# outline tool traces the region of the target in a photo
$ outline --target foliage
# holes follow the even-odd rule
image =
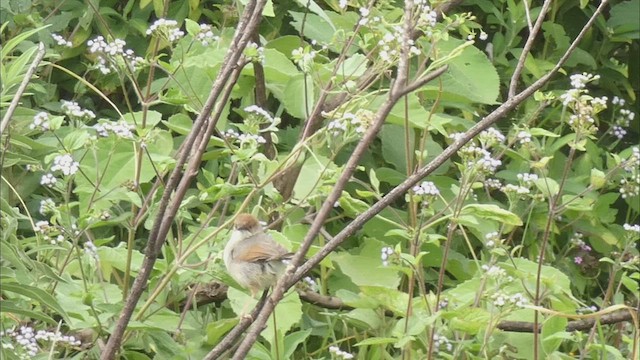
[[[618,327],[596,326],[592,332],[567,332],[568,319],[591,318],[638,305],[640,184],[638,138],[639,37],[638,0],[611,3],[554,79],[495,126],[482,132],[402,198],[380,212],[324,260],[296,288],[338,298],[344,309],[330,310],[307,302],[296,290],[289,291],[248,356],[252,358],[469,358],[574,358],[628,358],[638,346],[638,328],[628,324]],[[98,358],[139,272],[167,180],[182,149],[223,65],[245,2],[72,0],[61,2],[2,2],[1,107],[4,115],[41,41],[48,51],[2,136],[1,226],[2,357]],[[327,1],[267,2],[258,37],[243,50],[242,68],[228,99],[219,99],[214,108],[216,129],[182,201],[122,344],[122,359],[202,359],[234,325],[249,297],[227,274],[220,255],[230,228],[223,225],[230,216],[245,210],[280,225],[269,233],[290,250],[298,249],[310,227],[309,223],[336,184],[356,146],[373,125],[392,88],[402,51],[403,2]],[[531,27],[541,10],[542,2],[468,0],[438,19],[428,3],[416,0],[415,35],[407,76],[416,80],[447,64],[447,73],[402,98],[390,112],[310,250],[312,256],[334,235],[436,156],[508,97],[507,91]],[[542,25],[540,34],[525,61],[519,88],[529,86],[553,68],[597,6],[588,2],[555,1]],[[212,305],[193,304],[193,293],[213,283],[230,285],[227,297]],[[534,335],[500,330],[503,321],[532,321],[540,313],[541,341],[536,345]],[[325,104],[320,124],[311,124],[314,109]],[[299,176],[288,171],[300,165]]]

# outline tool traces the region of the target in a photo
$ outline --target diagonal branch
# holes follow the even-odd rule
[[[221,68],[201,112],[195,122],[192,130],[185,140],[185,151],[180,154],[175,167],[169,178],[159,205],[159,210],[149,237],[143,262],[118,320],[101,356],[101,360],[113,360],[117,351],[120,347],[126,328],[130,320],[136,305],[142,294],[168,231],[184,195],[177,194],[172,198],[173,192],[179,185],[181,180],[183,167],[189,156],[198,160],[191,162],[186,174],[194,171],[193,164],[197,165],[201,159],[204,146],[198,148],[197,153],[193,154],[188,151],[194,144],[205,126],[209,125],[205,132],[206,136],[200,137],[206,141],[211,135],[211,131],[215,127],[213,119],[209,120],[209,116],[217,100],[229,81],[229,74],[235,71],[243,50],[260,22],[262,11],[266,0],[249,1],[240,20],[233,40],[228,50]],[[185,182],[181,182],[181,189],[185,188]]]

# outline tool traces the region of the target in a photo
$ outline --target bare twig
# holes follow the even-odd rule
[[[550,0],[545,0],[542,7],[535,24],[532,29],[530,27],[530,32],[521,54],[515,69],[512,75],[509,88],[508,97],[509,98],[513,97],[516,93],[517,86],[519,77],[520,77],[526,59],[533,45],[533,43],[541,27],[550,5],[552,1]],[[525,2],[525,8],[529,7]]]
[[[10,120],[18,105],[22,96],[26,89],[39,64],[42,60],[45,54],[46,50],[44,45],[41,41],[38,45],[38,49],[34,58],[26,72],[23,79],[6,112],[2,119],[2,122],[0,128],[0,133],[4,133],[8,125]]]
[[[175,167],[167,182],[159,207],[159,211],[150,234],[143,262],[118,320],[101,356],[102,360],[113,360],[117,351],[120,347],[126,327],[130,320],[136,305],[145,287],[158,254],[184,195],[172,194],[175,188],[184,189],[185,183],[183,182],[179,185],[182,175],[182,168],[190,155],[191,157],[190,168],[186,171],[188,178],[194,170],[192,164],[199,163],[204,146],[200,146],[197,153],[191,154],[188,150],[192,148],[197,138],[201,136],[203,128],[208,125],[203,139],[208,139],[215,126],[213,120],[209,121],[209,117],[214,105],[229,81],[229,75],[236,71],[238,62],[246,45],[261,19],[261,14],[266,0],[254,0],[247,3],[242,17],[239,22],[234,38],[228,50],[220,70],[201,112],[195,122],[192,130],[185,140],[184,151],[180,154]],[[192,160],[197,157],[197,161]]]
[[[294,275],[295,268],[302,262],[311,245],[332,209],[355,170],[362,156],[368,149],[375,139],[385,120],[393,107],[404,94],[408,64],[410,35],[412,30],[411,15],[413,8],[413,2],[408,0],[405,4],[405,20],[397,77],[390,90],[387,99],[377,113],[372,123],[354,150],[343,170],[332,191],[322,205],[300,247],[294,256],[285,274],[276,285],[269,300],[262,309],[245,338],[235,352],[233,359],[244,359],[249,350],[257,338],[276,305],[282,298],[286,289],[290,287],[290,282]],[[438,75],[442,74],[446,69],[440,69]]]

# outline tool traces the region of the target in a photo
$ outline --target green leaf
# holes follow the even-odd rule
[[[459,55],[445,62],[449,65],[448,71],[439,78],[442,83],[443,98],[454,101],[461,102],[472,102],[484,104],[495,104],[499,94],[500,80],[497,71],[484,52],[473,46],[466,46]],[[438,43],[438,55],[445,56],[455,51],[460,47],[464,45],[464,41],[451,37],[446,41],[442,41]],[[427,84],[423,89],[433,93],[438,93],[440,89],[437,81],[432,84]]]
[[[363,346],[378,345],[382,345],[393,344],[398,340],[397,338],[385,337],[372,337],[374,338],[369,338],[361,341],[355,344],[355,346]]]
[[[234,327],[238,322],[238,318],[233,318],[231,319],[221,319],[214,321],[210,322],[207,326],[206,331],[206,343],[209,345],[216,345],[224,335]]]
[[[315,102],[315,86],[310,75],[298,74],[290,78],[289,82],[286,85],[283,93],[284,97],[283,102],[288,112],[293,116],[300,119],[306,119],[313,109]]]
[[[24,316],[29,319],[38,320],[46,322],[53,326],[57,326],[57,321],[56,321],[47,315],[41,312],[27,309],[25,308],[24,304],[18,305],[11,301],[3,300],[2,302],[2,306],[0,306],[0,313],[6,313]]]
[[[390,289],[396,289],[400,281],[400,275],[395,271],[388,269],[383,266],[379,257],[373,257],[358,255],[344,254],[337,254],[333,259],[335,263],[339,266],[341,271],[349,277],[353,283],[359,286],[378,286]]]
[[[313,329],[309,329],[297,331],[289,334],[285,337],[284,342],[284,358],[287,359],[291,358],[294,352],[299,345],[305,342],[305,341],[311,333]]]
[[[65,310],[63,309],[55,298],[47,292],[39,288],[24,284],[2,282],[2,291],[7,292],[12,292],[26,297],[38,302],[42,306],[47,307],[55,311],[57,315],[61,316],[69,324],[69,319]]]
[[[542,346],[545,354],[549,354],[557,350],[564,340],[571,335],[565,331],[568,322],[566,318],[557,316],[552,316],[543,322],[542,331]]]
[[[539,191],[547,198],[550,198],[557,195],[559,191],[559,184],[553,179],[548,177],[544,177],[536,180],[534,182]]]
[[[516,214],[492,204],[468,204],[461,210],[461,215],[471,215],[475,216],[479,219],[490,219],[504,224],[518,226],[523,225],[522,221]]]

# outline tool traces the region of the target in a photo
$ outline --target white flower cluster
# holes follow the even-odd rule
[[[390,247],[383,247],[381,250],[381,258],[383,266],[388,266],[388,262],[389,258],[396,252]]]
[[[50,213],[54,211],[56,207],[55,203],[50,197],[46,199],[40,201],[39,213],[43,215],[49,214]]]
[[[99,258],[97,251],[98,250],[96,246],[90,241],[86,241],[84,244],[84,252],[98,262]]]
[[[65,154],[63,155],[59,155],[54,158],[53,165],[51,168],[51,171],[61,171],[66,176],[75,174],[79,169],[79,163],[73,160],[72,156],[69,154]]]
[[[265,59],[264,52],[264,47],[258,45],[257,43],[253,42],[249,42],[245,48],[244,53],[250,60],[260,62],[258,63],[264,64]]]
[[[347,132],[352,129],[354,130],[356,134],[362,135],[367,130],[368,124],[355,114],[351,113],[345,113],[342,117],[332,120],[327,126],[328,131],[335,136],[338,136]]]
[[[617,97],[619,96],[614,96],[612,100],[612,104],[615,105],[625,106],[626,100],[622,98]]]
[[[485,149],[502,143],[506,140],[504,135],[498,130],[492,127],[482,131],[478,136],[478,139]]]
[[[538,175],[530,173],[518,173],[517,175],[517,179],[522,183],[527,186],[532,186],[538,179]]]
[[[500,190],[506,194],[511,194],[509,193],[520,195],[525,195],[530,194],[530,192],[529,188],[517,185],[509,184],[507,184],[501,188],[502,189]]]
[[[493,178],[489,178],[491,179],[486,179],[484,182],[484,186],[488,189],[500,189],[502,186],[502,184],[500,180]]]
[[[360,7],[359,10],[360,15],[361,17],[358,23],[361,26],[366,26],[369,21],[370,10],[369,9],[364,7]]]
[[[33,227],[34,232],[44,234],[48,232],[51,227],[50,223],[48,221],[44,220],[34,223],[34,229]]]
[[[97,55],[98,64],[98,68],[104,75],[111,73],[111,71],[117,69],[116,64],[118,64],[118,58],[121,57],[127,65],[134,69],[144,62],[143,58],[136,56],[133,50],[124,48],[127,44],[124,40],[118,39],[108,43],[105,40],[103,36],[99,36],[94,39],[86,42],[89,47],[89,52]]]
[[[486,244],[485,242],[486,247],[491,248],[495,247],[497,245],[502,243],[502,240],[501,240],[498,232],[491,232],[485,235]]]
[[[492,294],[491,298],[493,301],[494,306],[501,307],[506,306],[504,305],[511,304],[517,307],[522,308],[528,303],[528,299],[522,294],[518,293],[511,295],[507,295],[501,292],[497,292]]]
[[[42,175],[42,177],[40,183],[41,185],[49,187],[49,188],[53,188],[57,181],[57,180],[53,174],[49,173]]]
[[[412,190],[415,195],[425,195],[436,196],[440,194],[439,190],[438,189],[433,182],[427,181],[425,181],[420,184],[413,187]]]
[[[104,137],[109,136],[109,133],[113,133],[115,135],[120,138],[127,139],[133,139],[133,135],[132,130],[134,130],[135,126],[128,124],[125,120],[121,120],[117,122],[104,121],[93,125],[94,130],[95,129],[99,136]]]
[[[588,73],[584,72],[586,73],[578,74],[574,74],[570,76],[570,80],[572,88],[577,89],[581,89],[585,88],[586,84],[593,81],[600,79],[600,75],[595,75]]]
[[[627,132],[624,128],[618,125],[613,125],[610,131],[611,131],[614,136],[619,139],[622,140],[627,133]]]
[[[33,229],[35,233],[40,233],[45,241],[49,241],[51,245],[55,245],[64,242],[64,236],[58,233],[58,230],[47,221],[43,221],[36,222]]]
[[[623,167],[626,172],[632,172],[637,169],[640,164],[640,147],[633,147],[631,156],[629,156],[629,158],[624,161]]]
[[[393,26],[393,32],[386,32],[378,42],[380,49],[378,55],[385,63],[392,64],[399,58],[402,40],[404,39],[403,34],[403,29],[400,25]],[[415,56],[421,54],[420,49],[415,46],[415,42],[411,39],[408,39],[409,51],[409,56]]]
[[[89,52],[97,55],[98,69],[104,74],[108,74],[117,69],[116,65],[120,57],[126,61],[124,62],[134,70],[144,62],[143,58],[136,56],[132,49],[125,49],[126,43],[124,40],[116,39],[112,42],[107,43],[103,36],[99,36],[94,39],[88,41],[87,44],[89,47]]]
[[[516,138],[521,145],[524,145],[531,142],[532,138],[531,134],[529,132],[522,130],[521,132],[520,130],[516,136]]]
[[[146,35],[152,35],[164,37],[166,39],[170,42],[176,41],[180,39],[184,36],[184,32],[179,29],[177,21],[169,19],[164,19],[162,18],[155,21],[146,31]]]
[[[2,348],[7,349],[14,350],[16,355],[23,359],[27,359],[35,357],[38,353],[40,349],[38,345],[38,341],[46,341],[54,343],[58,345],[67,346],[80,346],[82,343],[73,336],[62,335],[60,332],[55,332],[40,330],[34,333],[34,329],[28,326],[21,326],[19,330],[10,329],[4,331],[0,331],[0,338],[9,338],[17,345],[17,349],[11,342],[2,342]]]
[[[623,226],[623,227],[626,231],[640,233],[640,225],[636,224],[635,225],[631,225],[627,223],[626,222]]]
[[[485,264],[481,267],[486,273],[488,277],[495,278],[502,278],[507,277],[507,275],[506,271],[498,266],[493,265],[489,266]]]
[[[67,47],[71,47],[73,46],[72,42],[65,39],[61,36],[57,34],[53,33],[51,35],[54,40],[56,41],[57,45]]]
[[[432,337],[434,337],[434,347],[438,353],[439,352],[443,350],[447,352],[452,352],[453,348],[453,346],[450,340],[446,337],[440,334],[436,334]]]
[[[329,352],[334,355],[339,359],[353,359],[354,355],[348,352],[340,350],[339,347],[335,346],[330,346],[329,348]]]
[[[77,102],[72,101],[68,101],[62,100],[61,110],[68,116],[71,118],[74,118],[82,120],[90,120],[95,118],[97,116],[90,110],[82,109]]]
[[[314,50],[307,46],[308,47],[299,47],[291,51],[291,58],[294,63],[299,66],[299,67],[303,72],[308,73],[311,71],[313,62],[317,54]]]
[[[196,37],[197,40],[200,41],[203,46],[208,46],[210,43],[218,41],[220,37],[215,35],[212,31],[212,26],[207,24],[200,24],[200,30]]]
[[[620,180],[620,187],[619,192],[623,199],[636,196],[640,194],[640,174],[636,174],[635,176],[632,176],[628,179],[624,179]]]
[[[340,9],[344,9],[346,8],[348,4],[348,0],[339,0],[339,4],[338,5]]]
[[[458,153],[465,165],[471,169],[475,169],[480,172],[486,175],[493,174],[502,163],[501,161],[493,157],[492,156],[488,149],[505,141],[505,137],[499,131],[493,128],[491,128],[481,132],[476,139],[480,144],[480,146],[470,143],[461,148]],[[464,135],[460,133],[453,133],[448,137],[458,142]]]
[[[45,131],[50,129],[50,123],[49,114],[45,112],[39,112],[34,116],[33,121],[30,125],[29,128],[32,130],[36,130],[34,129]]]
[[[232,129],[230,129],[222,133],[222,136],[229,140],[233,141],[237,141],[241,146],[247,144],[266,144],[266,139],[260,135],[255,134],[251,134],[239,133]]]
[[[252,105],[247,107],[246,108],[245,106],[244,111],[251,114],[255,114],[256,116],[260,117],[268,122],[272,124],[276,122],[276,119],[267,112],[267,111],[256,105]]]

